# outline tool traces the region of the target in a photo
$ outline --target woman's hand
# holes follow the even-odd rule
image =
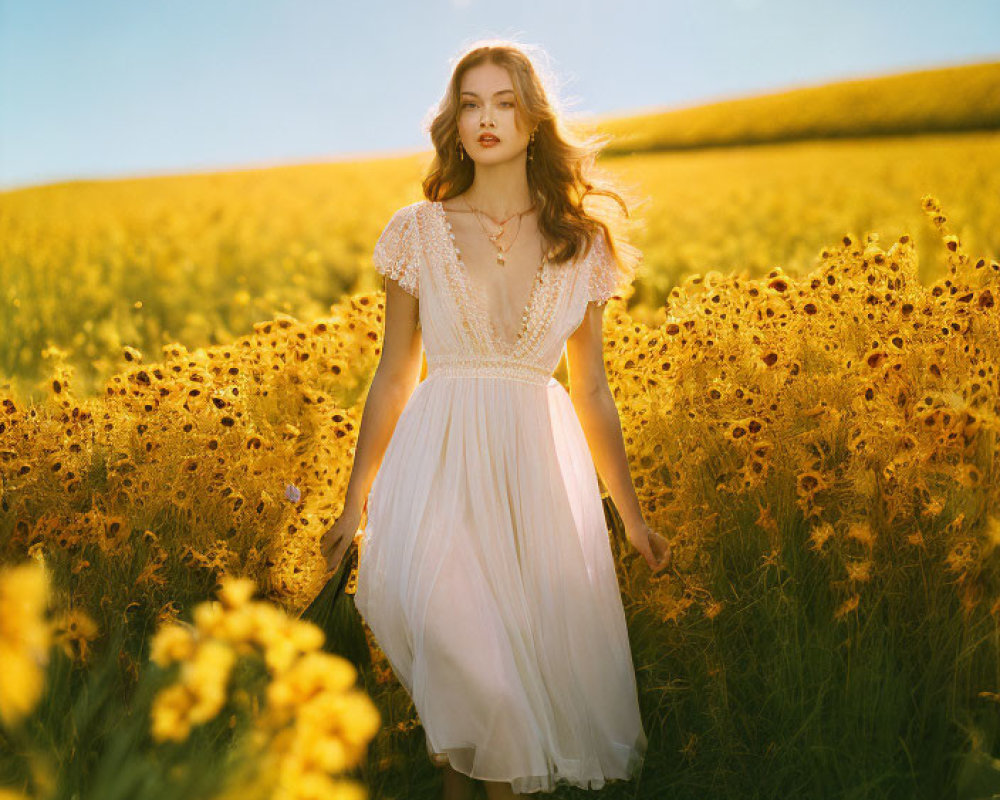
[[[326,569],[324,577],[328,576],[337,569],[357,531],[362,514],[362,509],[344,509],[334,523],[322,536],[320,542],[320,552],[326,559]]]
[[[656,574],[667,567],[671,561],[671,549],[668,540],[660,534],[652,530],[644,521],[640,521],[627,528],[627,536],[629,540],[645,559],[651,570]]]

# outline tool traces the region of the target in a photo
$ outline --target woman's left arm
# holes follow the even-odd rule
[[[587,439],[594,463],[623,521],[628,539],[640,551],[653,571],[666,567],[670,560],[670,545],[664,537],[650,529],[643,517],[631,476],[617,408],[607,380],[603,355],[603,317],[605,305],[589,301],[583,322],[567,340],[567,357],[571,400]]]

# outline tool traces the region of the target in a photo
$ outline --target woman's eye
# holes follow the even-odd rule
[[[463,108],[477,105],[470,101],[466,101],[468,102],[463,103],[461,107]],[[505,101],[501,103],[501,105],[512,106],[516,104],[510,101]]]

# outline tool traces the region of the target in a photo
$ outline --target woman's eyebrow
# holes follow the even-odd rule
[[[505,90],[500,90],[494,93],[494,96],[507,93],[514,93],[512,89],[503,89]],[[468,91],[462,91],[461,94],[464,95],[470,95],[474,97],[479,97],[479,95],[474,92]]]

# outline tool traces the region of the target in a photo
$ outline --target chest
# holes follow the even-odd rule
[[[504,266],[498,265],[496,256],[497,248],[471,215],[449,214],[441,203],[432,203],[429,208],[433,218],[429,227],[433,249],[440,255],[439,265],[444,271],[445,283],[453,297],[454,307],[461,311],[466,329],[489,349],[511,354],[529,352],[543,337],[561,297],[565,295],[565,282],[572,274],[571,264],[553,265],[544,256],[542,238],[535,227],[523,227],[517,238],[504,240],[510,247],[504,251]]]
[[[492,224],[485,230],[472,214],[462,214],[453,219],[454,244],[470,282],[477,288],[485,306],[484,310],[504,331],[511,332],[521,321],[521,311],[527,307],[532,292],[541,275],[545,252],[543,238],[533,221],[523,220],[519,228],[516,221],[509,222],[504,236],[499,240],[502,263],[498,258],[498,247],[488,238],[488,232],[493,232]]]

